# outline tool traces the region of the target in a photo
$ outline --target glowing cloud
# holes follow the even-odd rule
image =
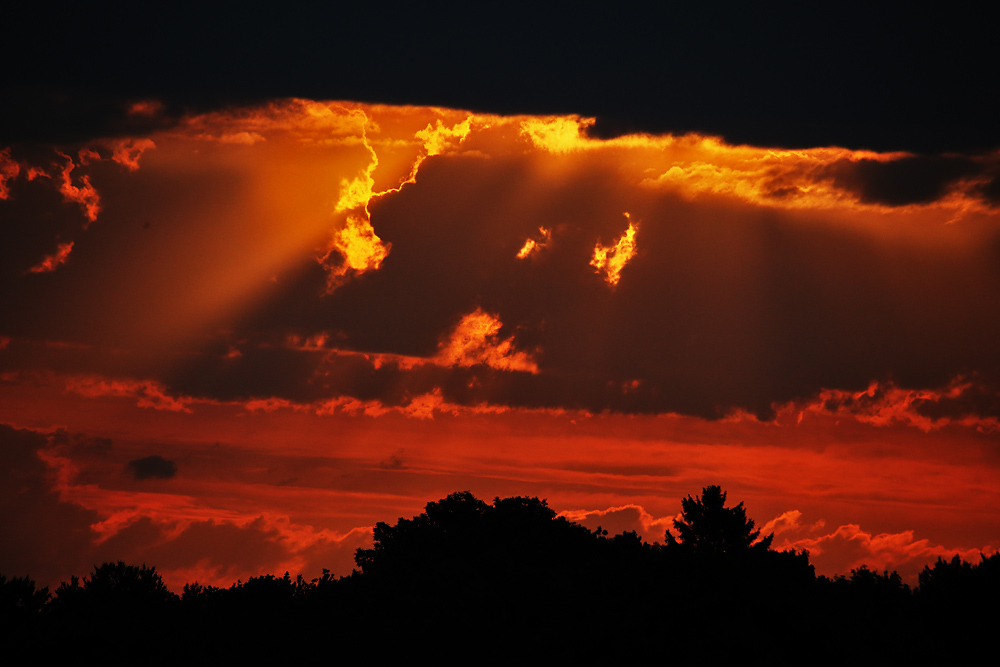
[[[448,366],[470,366],[481,364],[500,370],[518,371],[538,373],[537,365],[527,353],[515,350],[513,338],[500,339],[499,334],[502,324],[498,317],[478,309],[463,317],[448,339],[444,342],[435,358],[436,362]]]
[[[460,123],[450,126],[446,125],[438,118],[435,125],[428,124],[426,128],[417,132],[414,137],[422,141],[428,157],[441,154],[456,144],[462,142],[471,132],[472,117],[470,116]]]
[[[129,106],[128,111],[130,115],[150,117],[157,115],[163,110],[163,104],[157,100],[143,100],[134,103]]]
[[[368,137],[368,125],[373,122],[363,110],[357,109],[348,113],[359,122],[360,140],[371,158],[361,174],[352,179],[342,179],[341,192],[335,207],[337,213],[350,212],[344,227],[335,233],[326,254],[319,260],[330,272],[328,290],[340,285],[349,273],[358,274],[377,269],[391,250],[391,244],[384,244],[372,226],[369,205],[372,199],[400,191],[406,185],[414,182],[421,164],[427,157],[440,154],[457,143],[461,143],[471,131],[472,116],[452,126],[445,125],[440,119],[414,134],[414,139],[420,140],[425,152],[414,160],[407,176],[394,187],[376,192],[374,174],[380,163],[379,156]],[[330,257],[335,250],[343,259],[342,263],[331,262]]]
[[[362,174],[352,179],[343,179],[341,183],[341,193],[335,208],[335,212],[344,212],[362,208],[368,214],[368,205],[374,194],[374,181],[373,174],[379,163],[378,155],[368,140],[367,131],[368,117],[362,110],[352,114],[358,119],[359,125],[360,137],[370,156],[370,160]]]
[[[149,380],[140,381],[131,379],[110,379],[98,377],[85,376],[69,378],[65,387],[70,391],[89,398],[94,398],[106,396],[135,398],[138,407],[175,412],[191,412],[185,400],[176,398],[167,394],[162,386],[157,382]]]
[[[603,274],[605,281],[612,286],[617,285],[620,279],[621,271],[636,254],[636,247],[635,236],[638,229],[637,224],[632,222],[628,212],[623,213],[629,222],[629,226],[623,236],[612,246],[603,246],[599,243],[595,246],[593,256],[589,264],[596,268],[597,274]]]
[[[520,123],[522,135],[526,136],[536,147],[557,154],[566,153],[583,148],[594,142],[582,135],[582,131],[594,124],[595,118],[582,118],[575,116],[566,117],[532,118],[524,120]]]
[[[46,273],[54,271],[60,266],[66,262],[74,246],[73,242],[59,244],[55,253],[47,256],[38,264],[29,269],[29,273]]]
[[[0,150],[0,200],[6,200],[9,196],[9,190],[8,181],[12,180],[20,173],[20,165],[10,157],[10,148]]]
[[[375,232],[369,218],[359,215],[349,215],[343,228],[334,233],[328,252],[319,261],[330,270],[330,287],[334,287],[342,282],[345,277],[351,273],[359,274],[369,270],[374,270],[379,268],[391,249],[391,244],[384,244]],[[340,254],[343,261],[338,264],[330,264],[330,257],[333,250]]]
[[[551,239],[551,233],[546,227],[540,227],[539,230],[540,237],[537,241],[531,238],[527,239],[517,255],[517,259],[524,259],[541,250]]]
[[[126,167],[131,171],[139,170],[139,159],[145,151],[155,147],[155,143],[149,139],[124,139],[112,142],[111,147],[113,151],[112,160]]]
[[[18,268],[4,276],[7,327],[0,333],[0,420],[39,430],[31,438],[45,442],[54,423],[109,443],[105,450],[71,443],[27,459],[69,479],[75,465],[81,473],[65,499],[89,509],[82,533],[132,541],[144,530],[156,539],[129,552],[148,563],[168,543],[179,556],[161,563],[181,581],[208,575],[223,585],[260,567],[317,570],[332,553],[350,573],[351,555],[375,521],[415,513],[428,500],[462,487],[486,497],[516,493],[549,496],[555,508],[607,508],[563,512],[581,523],[661,540],[680,497],[716,480],[775,518],[762,527],[790,547],[811,549],[823,573],[834,574],[862,562],[916,569],[950,545],[988,545],[1000,523],[994,447],[1000,427],[996,385],[996,211],[983,202],[995,192],[998,156],[928,158],[823,148],[788,151],[726,144],[709,136],[631,136],[605,140],[586,134],[590,119],[498,117],[445,109],[284,100],[259,107],[186,117],[141,139],[101,140],[31,166],[0,150],[0,213],[9,224],[0,249]],[[171,477],[169,495],[120,474],[129,462],[147,459],[151,442],[186,473]],[[240,537],[248,554],[272,554],[240,568],[203,553]],[[84,251],[67,242],[81,221],[78,206],[89,221],[102,217]],[[318,292],[376,269],[377,273],[321,299]],[[960,210],[971,224],[946,225]]]
[[[984,433],[1000,431],[1000,419],[990,415],[972,415],[935,414],[934,408],[949,404],[976,403],[978,386],[972,380],[957,376],[946,387],[935,389],[907,389],[895,386],[892,382],[871,382],[866,390],[854,392],[841,390],[823,389],[812,401],[780,407],[778,411],[788,415],[798,414],[796,419],[800,424],[807,415],[829,414],[838,417],[849,417],[863,423],[878,427],[901,425],[911,426],[927,432],[955,424],[973,428]]]
[[[80,205],[87,220],[85,227],[96,220],[100,209],[100,197],[91,183],[88,175],[83,175],[80,180],[80,185],[75,185],[71,175],[76,166],[71,158],[63,153],[58,154],[68,161],[61,173],[61,183],[59,189],[66,201],[74,202]]]

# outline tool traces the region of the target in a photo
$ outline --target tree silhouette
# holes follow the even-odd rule
[[[444,576],[450,579],[484,578],[499,571],[557,569],[576,553],[585,557],[587,545],[597,537],[585,528],[556,515],[543,499],[521,497],[497,498],[491,506],[466,491],[453,493],[441,500],[427,504],[423,513],[410,519],[400,518],[394,527],[382,521],[373,530],[373,548],[357,550],[355,559],[364,574],[382,577],[413,579]]]
[[[465,491],[428,504],[420,515],[375,527],[373,548],[357,550],[358,571],[338,579],[325,570],[321,578],[261,575],[225,588],[188,583],[182,600],[168,590],[154,568],[106,562],[82,580],[75,577],[50,596],[27,578],[0,579],[0,642],[44,646],[55,662],[99,657],[105,663],[177,664],[181,662],[314,662],[316,637],[348,647],[338,656],[348,661],[371,660],[391,664],[430,654],[439,662],[515,663],[529,655],[548,662],[647,664],[662,658],[663,644],[649,641],[666,627],[683,640],[669,649],[674,661],[723,663],[746,659],[747,649],[780,630],[786,653],[806,653],[821,644],[829,661],[844,662],[856,658],[856,641],[830,642],[829,637],[864,638],[866,654],[887,662],[971,662],[992,645],[1000,615],[1000,552],[970,564],[957,557],[924,568],[915,592],[894,572],[857,568],[847,577],[816,577],[807,552],[771,550],[772,535],[762,537],[741,504],[726,508],[726,492],[708,485],[698,497],[687,496],[665,546],[645,543],[635,531],[614,536],[570,522],[536,497],[495,498],[491,505]]]
[[[158,614],[180,599],[166,587],[154,567],[129,565],[120,561],[95,566],[93,573],[83,579],[82,585],[77,577],[72,577],[70,582],[61,584],[55,591],[55,608],[62,614],[81,614],[86,616],[111,614],[132,619],[147,614]]]
[[[39,614],[50,597],[47,586],[36,590],[34,581],[27,577],[14,577],[9,579],[0,574],[0,624],[7,626],[17,623],[23,623],[31,621]]]
[[[731,508],[725,507],[726,494],[718,485],[704,487],[701,497],[695,499],[690,496],[682,500],[682,518],[673,520],[680,541],[667,529],[666,534],[666,546],[668,550],[702,558],[737,557],[757,552],[767,552],[773,539],[773,533],[760,539],[760,530],[754,530],[754,520],[747,518],[742,502]]]

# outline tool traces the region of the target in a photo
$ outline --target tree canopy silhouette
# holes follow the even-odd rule
[[[104,563],[95,567],[93,573],[88,577],[84,577],[82,587],[75,576],[69,584],[63,583],[56,591],[56,599],[64,604],[73,603],[79,598],[83,598],[94,604],[112,607],[132,606],[137,607],[147,607],[166,604],[176,601],[178,597],[168,590],[154,567],[129,565],[121,561]]]
[[[373,530],[374,543],[372,549],[357,549],[355,560],[365,575],[406,579],[446,576],[450,579],[462,578],[467,581],[505,573],[563,569],[578,557],[586,557],[588,544],[599,537],[584,527],[557,516],[544,500],[522,497],[496,498],[491,506],[465,491],[453,493],[440,501],[427,503],[423,513],[410,519],[400,518],[394,526],[380,521]]]
[[[721,663],[746,658],[746,648],[780,632],[786,654],[806,653],[821,644],[830,661],[845,662],[856,657],[856,642],[829,642],[829,637],[864,637],[870,654],[885,661],[964,662],[990,647],[999,616],[1000,552],[970,564],[957,557],[924,568],[916,593],[896,573],[859,567],[848,577],[816,577],[807,552],[771,550],[772,535],[762,536],[741,504],[726,508],[726,492],[708,485],[698,497],[686,497],[665,545],[645,543],[635,531],[611,536],[558,517],[545,500],[529,497],[496,498],[491,505],[464,491],[427,504],[421,515],[375,526],[373,547],[355,553],[361,571],[338,579],[325,570],[322,578],[261,575],[225,588],[191,583],[178,600],[153,568],[107,561],[82,580],[74,577],[51,595],[28,578],[0,579],[0,641],[49,647],[56,659],[80,661],[81,654],[114,663],[175,664],[197,656],[206,662],[314,661],[315,643],[288,641],[295,637],[330,637],[344,661],[370,660],[375,646],[377,662],[401,662],[425,654],[441,662],[522,663],[527,651],[547,662],[649,663],[661,659],[663,627],[684,640],[669,650],[674,661]],[[106,635],[114,627],[114,641],[93,641]],[[733,622],[719,623],[720,612]]]
[[[668,550],[678,551],[687,555],[713,559],[725,556],[736,557],[755,552],[763,552],[769,550],[773,537],[773,533],[760,539],[760,530],[754,530],[754,520],[747,518],[742,502],[731,508],[724,507],[727,495],[718,485],[704,487],[701,497],[682,499],[682,519],[674,519],[673,524],[678,533],[679,540],[667,529],[665,538]]]

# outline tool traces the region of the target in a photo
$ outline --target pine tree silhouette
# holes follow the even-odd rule
[[[734,557],[768,550],[773,539],[773,533],[760,539],[760,530],[754,530],[754,520],[747,518],[742,502],[731,508],[724,507],[727,494],[719,486],[713,485],[704,488],[700,497],[682,499],[682,518],[672,521],[680,541],[667,529],[666,534],[666,547],[671,550],[702,558]]]

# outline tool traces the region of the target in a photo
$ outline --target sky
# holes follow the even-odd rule
[[[263,573],[350,574],[355,548],[370,546],[373,523],[418,514],[426,503],[463,489],[483,498],[535,495],[572,520],[661,542],[685,496],[718,483],[781,548],[807,549],[819,574],[846,574],[862,564],[899,571],[907,581],[940,556],[973,559],[1000,549],[1000,354],[1000,149],[983,74],[991,67],[973,21],[956,14],[928,22],[882,10],[842,11],[806,40],[800,31],[822,17],[725,13],[716,19],[671,5],[657,16],[568,17],[552,9],[528,23],[506,13],[491,24],[395,13],[381,24],[365,16],[210,13],[192,24],[182,4],[165,13],[139,9],[111,25],[85,8],[19,9],[17,53],[33,53],[6,79],[0,137],[0,531],[0,572],[52,586],[109,559],[154,565],[175,591],[191,580],[220,586]]]

